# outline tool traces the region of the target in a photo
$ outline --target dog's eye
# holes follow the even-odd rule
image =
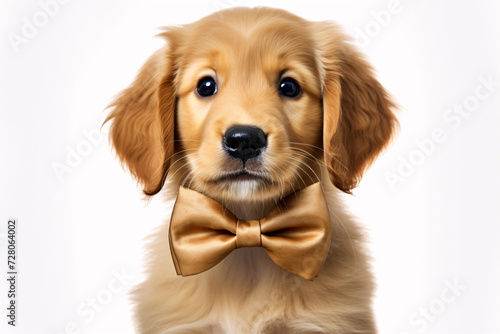
[[[203,97],[207,97],[213,95],[217,92],[217,86],[215,80],[211,77],[203,77],[198,83],[197,88],[196,90],[199,95]]]
[[[288,77],[283,79],[282,79],[279,85],[279,93],[284,96],[287,97],[293,98],[298,96],[300,92],[300,88],[299,84],[293,79]]]

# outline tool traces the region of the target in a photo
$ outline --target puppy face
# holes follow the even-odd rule
[[[270,20],[260,23],[249,30],[248,24],[239,16],[227,16],[222,22],[218,19],[204,20],[189,28],[192,36],[199,36],[178,47],[181,63],[177,73],[178,97],[177,111],[178,138],[186,152],[182,161],[187,170],[183,171],[184,183],[217,199],[237,199],[246,200],[281,196],[296,187],[304,187],[304,183],[315,177],[307,161],[314,157],[313,149],[321,146],[322,109],[321,104],[321,87],[315,54],[311,52],[312,40],[296,23],[285,20],[278,25]],[[179,31],[170,31],[165,35],[171,40],[175,39]]]
[[[342,190],[348,192],[356,185],[364,170],[389,140],[396,122],[391,110],[392,104],[384,90],[372,75],[370,67],[332,24],[309,22],[281,10],[262,8],[246,9],[240,8],[219,12],[189,25],[167,29],[162,35],[167,39],[167,47],[156,53],[143,68],[135,82],[115,102],[109,119],[114,119],[111,135],[119,156],[145,188],[145,193],[151,195],[159,191],[168,175],[172,181],[195,189],[221,201],[230,200],[256,201],[279,197],[317,181],[320,164],[327,164],[332,182]]]

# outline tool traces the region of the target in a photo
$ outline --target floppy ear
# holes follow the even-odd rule
[[[131,85],[120,93],[113,103],[108,107],[113,109],[105,121],[113,120],[110,130],[110,137],[121,162],[126,165],[132,174],[143,187],[144,194],[151,196],[159,192],[164,184],[170,164],[170,158],[174,150],[174,126],[175,92],[173,80],[173,72],[170,67],[167,49],[163,48],[157,51],[144,65]]]
[[[324,119],[323,130],[324,160],[329,168],[330,178],[337,188],[347,193],[357,186],[364,172],[390,140],[397,126],[397,120],[392,110],[395,106],[388,94],[375,77],[372,68],[363,57],[348,40],[338,27],[331,23],[319,22],[317,31],[320,65],[324,83],[323,101]]]

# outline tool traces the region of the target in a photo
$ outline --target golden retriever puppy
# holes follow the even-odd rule
[[[332,234],[328,253],[318,277],[311,281],[288,272],[276,265],[261,247],[238,248],[212,269],[189,277],[176,276],[169,247],[169,220],[154,234],[149,245],[147,276],[133,291],[138,333],[334,333],[338,334],[377,333],[371,305],[374,286],[362,230],[341,202],[342,192],[349,193],[358,184],[363,173],[390,140],[397,125],[393,102],[375,77],[371,67],[349,41],[338,26],[330,22],[310,22],[282,10],[267,8],[236,8],[217,12],[191,24],[166,28],[162,34],[167,44],[148,60],[133,83],[119,95],[112,104],[110,137],[120,159],[142,186],[147,197],[162,192],[170,210],[181,186],[195,190],[217,201],[240,219],[261,219],[273,208],[278,200],[315,182],[321,183],[330,215]]]

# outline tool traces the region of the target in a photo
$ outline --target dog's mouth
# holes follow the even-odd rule
[[[226,172],[220,177],[215,180],[215,182],[221,182],[228,181],[232,182],[255,181],[269,183],[272,181],[266,176],[264,174],[251,171],[244,169],[238,171],[232,172]]]

